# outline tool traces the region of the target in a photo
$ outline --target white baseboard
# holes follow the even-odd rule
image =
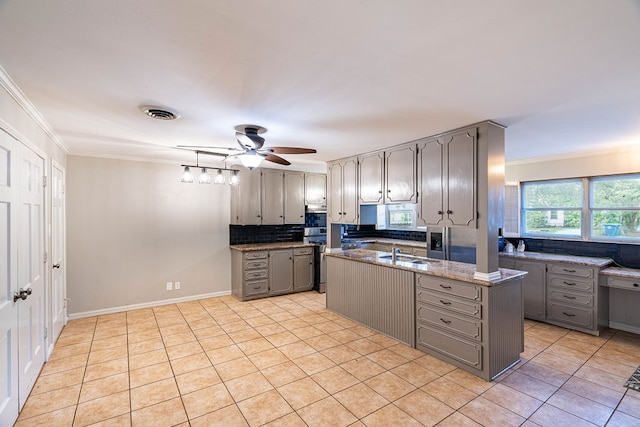
[[[96,316],[116,313],[165,305],[174,304],[178,303],[222,296],[231,295],[231,291],[222,291],[219,292],[195,295],[171,299],[147,302],[145,303],[135,304],[109,308],[76,313],[68,314],[68,319],[70,320]]]
[[[635,326],[614,322],[609,322],[609,328],[624,331],[633,333],[638,334],[640,334],[640,328]]]

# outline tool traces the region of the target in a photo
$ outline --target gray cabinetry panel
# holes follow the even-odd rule
[[[269,252],[269,291],[270,295],[274,295],[292,292],[293,290],[293,255],[292,250],[275,250]]]
[[[305,174],[305,205],[326,205],[326,194],[327,188],[326,184],[327,178],[325,174]]]
[[[313,287],[314,269],[314,262],[313,255],[308,253],[304,254],[308,251],[301,251],[302,253],[296,254],[294,249],[293,271],[294,281],[293,287],[295,291],[309,290]]]
[[[562,304],[557,303],[551,300],[548,304],[548,315],[549,319],[564,323],[564,324],[573,325],[581,328],[590,329],[594,329],[594,313],[592,309],[585,309]]]
[[[416,318],[418,322],[422,322],[442,329],[447,330],[477,341],[481,341],[482,322],[480,320],[453,315],[451,312],[441,311],[431,306],[424,304],[418,304],[416,310]]]
[[[427,291],[420,287],[417,287],[416,292],[416,299],[418,303],[426,303],[438,307],[445,308],[452,312],[458,313],[474,317],[480,319],[482,316],[482,308],[481,304],[462,300],[428,291]]]
[[[416,341],[418,349],[423,348],[430,349],[470,366],[478,370],[483,370],[482,359],[482,345],[465,340],[445,333],[440,330],[430,327],[426,325],[418,324]]]
[[[546,264],[544,263],[523,261],[517,260],[514,267],[516,270],[527,271],[528,273],[523,279],[523,291],[524,313],[525,317],[530,319],[544,321],[546,317]]]
[[[300,172],[290,172],[288,171],[284,173],[284,224],[304,224],[305,220],[305,206],[304,199],[305,195],[304,180],[304,173]]]
[[[592,279],[597,277],[592,267],[579,266],[575,265],[563,264],[558,263],[554,263],[549,265],[549,272],[551,273],[584,278],[588,278]]]
[[[568,290],[576,291],[580,291],[592,293],[594,290],[595,284],[593,279],[584,279],[572,277],[564,277],[553,275],[549,275],[549,285],[552,286]]]
[[[594,298],[592,294],[587,294],[575,293],[567,292],[561,289],[550,288],[548,296],[550,300],[553,300],[561,304],[564,303],[570,303],[579,306],[583,306],[587,308],[591,308],[594,307]]]
[[[265,280],[261,280],[246,282],[245,287],[245,295],[248,297],[259,295],[265,295],[268,291],[268,279],[263,279]]]
[[[422,275],[417,275],[416,278],[418,286],[428,290],[438,291],[448,295],[470,299],[476,301],[481,301],[482,297],[481,286],[457,282],[447,279],[443,279],[432,276]]]
[[[358,158],[359,178],[359,202],[362,204],[384,204],[384,199],[383,189],[384,187],[384,152],[376,152]]]

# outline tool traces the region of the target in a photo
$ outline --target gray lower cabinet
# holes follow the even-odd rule
[[[313,286],[314,274],[314,257],[313,247],[304,247],[291,249],[244,251],[232,250],[232,294],[240,300],[247,300],[294,292],[311,290]]]
[[[524,318],[540,321],[546,321],[546,308],[547,304],[546,297],[546,272],[547,266],[545,262],[527,261],[512,259],[514,258],[500,257],[500,267],[529,272],[523,279],[523,290]]]
[[[522,304],[513,304],[513,301],[522,301],[522,281],[518,280],[499,285],[484,286],[419,274],[415,275],[416,294],[416,348],[450,363],[487,380],[492,380],[505,370],[519,361],[520,354],[524,349],[524,332]]]
[[[293,292],[293,252],[290,248],[286,250],[277,250],[269,251],[269,295],[275,295]]]
[[[605,287],[601,291],[600,300],[603,295],[609,298],[607,306],[608,310],[607,322],[609,327],[637,334],[640,334],[640,308],[640,279],[631,277],[622,277],[606,275],[602,274],[600,283]]]
[[[301,291],[313,289],[314,273],[314,253],[312,247],[307,247],[305,248],[297,248],[293,250],[293,287],[294,291]]]
[[[414,273],[409,271],[361,262],[357,262],[334,257],[327,257],[327,285],[326,300],[327,308],[333,311],[387,335],[411,346],[415,347],[415,322]]]

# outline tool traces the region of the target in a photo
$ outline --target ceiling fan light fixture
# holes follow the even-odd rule
[[[211,177],[206,168],[202,168],[201,171],[201,173],[199,177],[199,183],[202,184],[210,184],[211,182]]]
[[[230,178],[230,185],[238,185],[239,183],[238,171],[234,169],[233,173]]]
[[[184,170],[181,175],[181,182],[186,183],[193,183],[194,180],[193,175],[190,170],[189,166],[185,166]]]
[[[238,156],[241,162],[246,168],[251,169],[258,167],[262,163],[263,157],[259,155],[254,151],[250,151],[246,153]]]

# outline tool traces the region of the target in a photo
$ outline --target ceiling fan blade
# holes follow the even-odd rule
[[[226,155],[231,154],[235,154],[244,152],[245,151],[237,148],[224,147],[204,146],[179,145],[175,147],[181,149],[186,149],[192,151],[198,151],[202,153],[207,153],[224,154]]]
[[[310,154],[317,153],[317,150],[313,149],[296,147],[270,147],[265,149],[273,153],[280,154]]]
[[[268,161],[284,165],[290,165],[291,163],[283,158],[280,157],[273,154],[259,154],[261,155]]]

